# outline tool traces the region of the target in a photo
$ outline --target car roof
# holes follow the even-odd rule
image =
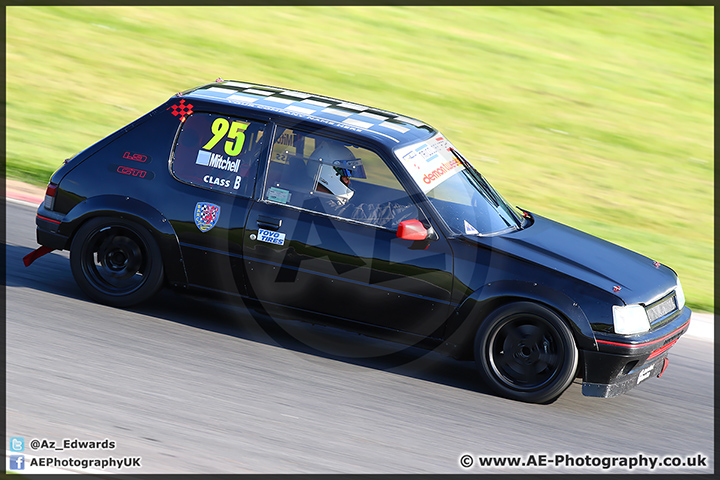
[[[236,81],[218,81],[177,94],[185,98],[196,99],[228,105],[237,105],[247,109],[273,113],[279,115],[315,123],[321,126],[332,126],[377,140],[391,148],[426,139],[435,132],[434,128],[419,120],[371,107],[328,97],[276,87]]]

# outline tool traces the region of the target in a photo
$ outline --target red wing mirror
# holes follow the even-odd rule
[[[398,227],[396,237],[407,240],[419,241],[426,240],[428,236],[428,231],[419,220],[415,219],[401,221]]]

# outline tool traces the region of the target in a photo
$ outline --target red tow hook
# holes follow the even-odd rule
[[[36,259],[54,250],[54,249],[50,248],[46,246],[40,246],[40,247],[23,257],[23,262],[26,267],[30,266]]]
[[[660,378],[662,376],[666,369],[669,363],[669,360],[666,356],[663,360],[663,364],[662,368],[660,372],[657,376],[657,378]]]

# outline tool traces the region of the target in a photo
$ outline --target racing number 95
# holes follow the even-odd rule
[[[224,149],[229,156],[236,156],[241,152],[245,138],[244,132],[249,124],[235,121],[231,123],[226,118],[217,118],[212,124],[211,129],[213,136],[203,147],[203,149],[210,150],[227,136],[228,140],[225,142]]]

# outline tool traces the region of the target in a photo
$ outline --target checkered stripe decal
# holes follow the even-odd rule
[[[189,96],[217,100],[224,100],[232,103],[253,105],[263,109],[276,111],[301,117],[310,116],[335,125],[350,129],[369,130],[398,142],[398,138],[411,130],[422,129],[428,132],[434,132],[433,128],[420,121],[390,112],[326,97],[272,87],[228,81],[214,86],[205,87],[192,92]]]

